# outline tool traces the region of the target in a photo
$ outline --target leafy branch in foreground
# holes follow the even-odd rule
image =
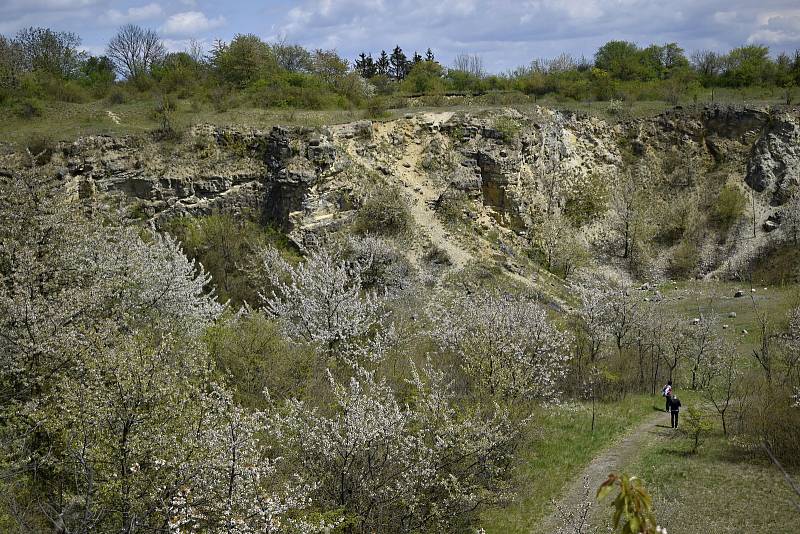
[[[597,494],[597,500],[603,500],[613,492],[615,487],[620,491],[611,503],[614,509],[613,518],[613,526],[615,530],[623,520],[621,534],[654,534],[662,532],[666,534],[666,530],[658,526],[652,508],[652,499],[639,478],[625,474],[619,475],[611,473],[598,489]]]

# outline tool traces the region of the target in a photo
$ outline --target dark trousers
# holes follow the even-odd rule
[[[665,402],[666,400],[665,408],[665,412],[669,412],[670,410],[670,402],[671,398],[670,396],[666,396]]]
[[[672,428],[677,428],[678,426],[679,411],[672,411],[671,414],[671,424]]]

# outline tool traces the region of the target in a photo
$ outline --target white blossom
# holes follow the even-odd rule
[[[465,417],[455,410],[453,397],[441,374],[428,367],[413,374],[414,405],[402,405],[386,381],[376,379],[373,373],[356,366],[354,375],[345,385],[329,377],[336,406],[330,414],[308,407],[301,401],[290,401],[272,419],[287,453],[292,454],[303,472],[316,477],[320,487],[312,494],[327,509],[341,508],[345,515],[358,517],[360,531],[387,531],[450,530],[482,503],[495,501],[501,494],[501,477],[505,469],[506,446],[514,434],[505,415],[498,408],[491,413]]]
[[[497,291],[486,291],[471,295],[464,295],[454,298],[451,305],[434,308],[431,312],[432,335],[442,347],[454,351],[461,356],[464,370],[480,387],[491,395],[504,399],[524,398],[554,400],[558,394],[559,384],[565,373],[565,365],[568,358],[568,335],[555,328],[547,318],[545,310],[530,298],[503,294]]]
[[[323,346],[329,356],[345,354],[367,338],[380,324],[385,315],[383,311],[385,297],[376,292],[363,289],[361,273],[363,266],[340,258],[330,248],[320,248],[315,250],[301,263],[295,267],[276,260],[276,253],[267,251],[264,260],[272,265],[280,265],[288,275],[288,281],[283,280],[279,271],[273,269],[271,282],[276,289],[271,296],[262,295],[267,312],[281,321],[289,337],[296,341],[317,343]]]

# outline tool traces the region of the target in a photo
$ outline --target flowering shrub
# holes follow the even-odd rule
[[[262,295],[267,312],[281,321],[288,336],[295,341],[319,344],[324,348],[328,357],[345,355],[356,348],[381,322],[384,317],[383,308],[385,297],[374,291],[363,290],[362,273],[368,264],[359,261],[349,262],[339,257],[330,248],[319,248],[311,253],[305,260],[295,267],[286,263],[274,249],[266,249],[264,256],[264,261],[272,278],[271,283],[277,289],[270,295]],[[288,280],[283,279],[284,272]]]
[[[504,412],[496,407],[486,413],[461,413],[456,408],[455,399],[442,373],[427,366],[420,372],[413,372],[414,404],[401,404],[388,384],[357,365],[349,383],[342,384],[329,375],[335,403],[330,412],[312,408],[297,400],[290,401],[272,417],[284,453],[291,463],[299,468],[301,475],[314,478],[319,483],[312,496],[322,509],[340,509],[344,520],[359,532],[392,531],[396,532],[453,531],[468,524],[478,506],[496,501],[504,495],[503,478],[507,468],[509,448],[514,432]]]
[[[0,380],[0,430],[3,515],[10,510],[18,524],[30,524],[34,530],[67,532],[202,531],[273,532],[289,530],[285,512],[306,507],[308,485],[279,479],[259,440],[263,429],[259,414],[249,414],[232,404],[229,393],[211,382],[213,369],[199,335],[220,316],[223,307],[203,289],[210,277],[186,258],[172,238],[87,219],[59,185],[35,169],[24,175],[0,175]]]
[[[569,336],[555,328],[549,321],[543,308],[528,296],[504,294],[496,291],[486,291],[473,295],[456,296],[450,306],[438,306],[431,311],[432,335],[442,349],[451,350],[460,356],[463,369],[478,390],[498,399],[509,401],[517,398],[551,400],[558,396],[559,383],[565,374],[568,356]]]

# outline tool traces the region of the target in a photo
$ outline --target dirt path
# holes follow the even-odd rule
[[[397,173],[400,180],[413,196],[410,210],[417,227],[429,238],[432,244],[446,251],[455,269],[461,269],[472,259],[472,255],[457,244],[450,233],[438,219],[435,211],[434,204],[442,192],[433,187],[428,178],[417,170],[422,154],[422,146],[411,142],[397,167]]]
[[[568,511],[575,510],[586,498],[586,491],[584,487],[584,480],[588,480],[589,490],[589,496],[593,501],[596,490],[611,472],[621,472],[636,459],[643,445],[659,439],[665,432],[669,432],[668,423],[668,415],[663,412],[654,412],[651,416],[600,454],[572,481],[566,486],[557,502],[564,509]],[[558,533],[563,526],[559,513],[555,510],[538,525],[536,532],[551,534]],[[603,504],[596,504],[591,508],[590,517],[598,517],[602,513],[608,512],[607,506]],[[589,522],[597,525],[597,520]]]

